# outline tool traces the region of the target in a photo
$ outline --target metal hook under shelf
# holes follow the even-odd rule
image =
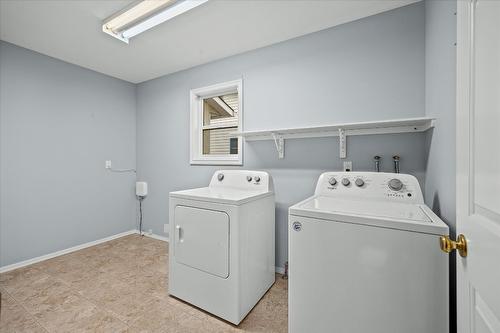
[[[340,158],[342,159],[346,158],[347,154],[346,139],[346,132],[343,128],[339,128],[338,131],[339,135],[339,150]]]
[[[284,157],[284,140],[283,135],[274,133],[272,133],[272,136],[274,140],[276,148],[278,152],[278,157],[279,159],[283,159]]]

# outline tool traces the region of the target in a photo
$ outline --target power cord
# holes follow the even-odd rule
[[[142,209],[142,201],[143,201],[145,197],[143,196],[138,196],[140,212],[139,230],[140,235],[143,236],[144,236],[143,232],[142,231],[142,222],[143,218]]]
[[[136,173],[136,170],[134,169],[119,169],[107,168],[107,170],[109,170],[111,172],[123,173],[124,172],[132,172]]]

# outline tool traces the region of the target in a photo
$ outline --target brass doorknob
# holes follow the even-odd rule
[[[454,241],[449,238],[449,236],[441,236],[440,239],[440,247],[443,252],[450,253],[454,250],[458,250],[460,256],[465,257],[467,256],[467,241],[464,235],[460,234],[457,238],[457,241]]]

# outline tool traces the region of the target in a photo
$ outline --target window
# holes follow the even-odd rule
[[[242,95],[241,90],[242,84],[242,80],[237,80],[197,89],[191,90],[191,164],[230,165],[242,165],[242,145],[241,138],[234,136],[234,133],[241,130],[242,120]]]

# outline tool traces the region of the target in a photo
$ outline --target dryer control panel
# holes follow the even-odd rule
[[[209,187],[221,187],[234,188],[248,190],[252,190],[273,191],[273,184],[272,177],[267,172],[250,170],[219,170],[214,173],[210,182]]]
[[[423,204],[424,202],[420,186],[418,180],[414,176],[406,174],[394,173],[360,172],[326,172],[321,175],[317,184],[315,193],[316,195],[340,197],[347,199],[354,199],[359,198],[361,201],[363,198],[378,199],[386,201],[405,202],[415,204]]]

